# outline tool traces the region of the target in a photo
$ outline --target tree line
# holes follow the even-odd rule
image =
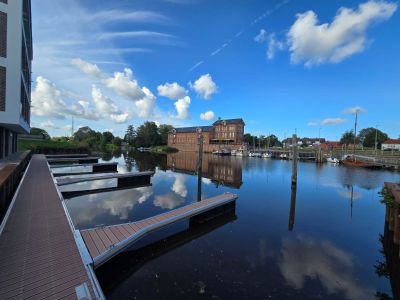
[[[365,147],[369,147],[371,148],[375,147],[375,137],[377,144],[377,149],[381,147],[382,143],[389,139],[388,135],[380,130],[372,127],[371,127],[360,130],[358,135],[355,137],[353,129],[345,132],[344,132],[339,142],[344,145],[353,145],[355,140],[356,145],[362,144],[364,148]]]

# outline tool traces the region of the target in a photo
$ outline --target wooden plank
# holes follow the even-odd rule
[[[99,255],[100,253],[97,248],[92,239],[88,231],[84,230],[85,231],[81,231],[81,234],[84,241],[92,257],[95,257]]]
[[[93,241],[96,246],[96,247],[100,254],[104,252],[107,248],[106,247],[103,243],[101,239],[98,235],[95,230],[90,230],[89,233]]]
[[[119,242],[118,238],[117,238],[109,228],[104,228],[104,231],[107,236],[110,240],[112,244],[113,245]]]
[[[118,242],[123,241],[121,240],[125,239],[124,235],[114,226],[110,226],[109,228],[111,231],[115,236],[118,240]]]
[[[104,229],[103,228],[102,228],[95,229],[96,232],[102,241],[105,247],[108,249],[112,244],[111,240],[110,240],[104,231]]]

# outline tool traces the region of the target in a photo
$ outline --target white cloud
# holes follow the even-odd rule
[[[127,121],[130,116],[130,112],[124,112],[109,98],[103,95],[100,89],[93,85],[92,88],[92,98],[97,110],[99,113],[109,117],[110,119],[116,123],[123,123]]]
[[[262,42],[266,41],[267,35],[267,31],[265,29],[261,29],[259,33],[255,38],[254,36],[254,41],[255,41],[259,43],[264,43]]]
[[[65,119],[66,115],[76,116],[84,119],[95,120],[99,118],[98,114],[94,110],[89,108],[89,102],[82,100],[73,99],[73,103],[68,106],[64,100],[64,98],[70,97],[70,93],[64,92],[57,88],[55,84],[41,76],[36,77],[36,86],[32,93],[32,114],[36,116],[45,117],[49,117],[59,119]]]
[[[141,118],[146,118],[150,116],[153,112],[155,106],[156,100],[156,98],[148,88],[144,87],[142,89],[144,95],[140,100],[136,101],[136,103],[135,104],[138,110],[138,116]]]
[[[339,118],[327,118],[321,121],[321,125],[334,125],[341,124],[347,121],[345,120],[347,119]]]
[[[275,53],[284,49],[285,48],[285,44],[282,42],[276,39],[276,37],[275,33],[271,33],[268,37],[267,59],[271,60],[275,57]]]
[[[342,112],[345,114],[355,114],[357,111],[357,113],[361,113],[366,112],[366,110],[359,106],[355,106],[357,107],[352,107],[348,108]]]
[[[185,96],[184,98],[179,99],[174,103],[177,113],[177,114],[176,118],[181,119],[187,119],[189,116],[188,110],[191,102],[191,100],[189,96]]]
[[[180,174],[174,174],[175,178],[175,180],[171,189],[174,192],[178,195],[184,198],[187,196],[188,191],[185,184],[186,180],[186,178],[184,175]]]
[[[185,201],[185,199],[173,193],[169,192],[169,193],[162,195],[155,196],[154,202],[153,202],[155,206],[161,207],[163,209],[168,209],[170,210],[175,208]]]
[[[79,58],[75,58],[71,60],[71,64],[75,66],[79,69],[86,74],[91,76],[91,77],[99,79],[104,77],[104,75],[100,70],[96,64],[91,64]]]
[[[389,19],[393,14],[397,8],[397,4],[391,2],[371,0],[361,4],[355,10],[343,7],[339,9],[336,15],[331,23],[318,24],[319,22],[317,15],[313,11],[309,11],[296,15],[297,19],[291,27],[287,35],[291,58],[292,63],[304,63],[308,67],[328,62],[333,63],[337,63],[355,54],[363,51],[368,40],[366,32],[368,27],[374,22]]]
[[[136,80],[133,79],[133,73],[131,69],[125,67],[124,72],[115,72],[113,77],[109,77],[103,80],[104,85],[108,88],[116,92],[118,95],[126,97],[132,100],[136,101],[140,99],[145,96],[144,92],[140,87]]]
[[[203,120],[209,121],[214,119],[215,117],[215,115],[213,111],[208,111],[204,113],[201,113],[200,115],[200,119]]]
[[[278,262],[279,268],[288,285],[296,289],[302,289],[308,280],[316,280],[326,288],[328,294],[334,294],[343,295],[344,298],[351,300],[356,300],[373,299],[375,291],[366,286],[362,286],[354,275],[354,271],[353,258],[346,252],[338,248],[329,241],[318,241],[310,238],[302,237],[298,237],[294,239],[284,239],[282,243],[281,256]]]
[[[203,75],[192,84],[191,81],[189,84],[190,88],[196,92],[199,96],[200,97],[207,100],[211,98],[217,91],[218,87],[212,79],[211,75],[210,74],[207,74]]]
[[[39,126],[40,128],[51,129],[58,129],[58,128],[52,121],[48,120],[43,122],[42,121],[39,125],[41,126]]]
[[[176,37],[170,34],[163,33],[151,31],[127,31],[123,32],[107,32],[102,34],[99,38],[100,40],[116,38],[130,38],[128,39],[137,38],[149,38],[160,39],[164,38],[169,39],[173,38],[172,39],[176,38]]]
[[[318,125],[318,122],[312,121],[311,121],[307,123],[307,126],[313,127]]]
[[[160,96],[162,96],[175,100],[185,97],[187,95],[187,91],[181,86],[176,82],[170,83],[169,84],[168,82],[163,85],[159,85],[157,88],[158,94]]]
[[[207,178],[202,177],[204,178],[202,178],[202,183],[203,183],[207,185],[208,185],[212,183],[211,179]]]

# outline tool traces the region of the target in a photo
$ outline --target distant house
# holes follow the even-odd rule
[[[395,150],[400,151],[400,139],[389,139],[382,143],[381,149],[384,150]]]
[[[342,144],[340,142],[336,141],[327,141],[323,143],[321,143],[321,149],[324,150],[329,150],[340,149],[342,148]]]

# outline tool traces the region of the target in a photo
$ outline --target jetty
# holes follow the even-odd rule
[[[61,186],[73,184],[85,182],[100,180],[117,179],[118,186],[125,186],[131,184],[150,184],[150,177],[154,175],[154,172],[150,171],[146,171],[144,172],[140,172],[120,174],[111,174],[103,175],[88,177],[71,178],[71,177],[57,179],[56,181],[58,186]],[[80,175],[79,173],[74,175]]]
[[[44,155],[33,155],[0,227],[0,270],[0,299],[12,298],[25,299],[30,297],[35,298],[59,298],[66,297],[83,299],[80,295],[86,294],[86,298],[104,299],[102,292],[90,264],[86,264],[82,258],[74,236],[73,226],[54,181]]]
[[[87,156],[89,157],[70,157],[52,158],[48,158],[47,160],[49,164],[70,163],[76,163],[80,164],[87,163],[98,163],[99,157],[91,157]]]
[[[79,231],[92,259],[94,268],[97,268],[144,236],[152,232],[184,219],[187,219],[233,202],[237,199],[238,195],[230,193],[224,193],[224,194],[197,202],[170,211],[162,214],[145,219],[140,221],[91,229],[83,230]]]

